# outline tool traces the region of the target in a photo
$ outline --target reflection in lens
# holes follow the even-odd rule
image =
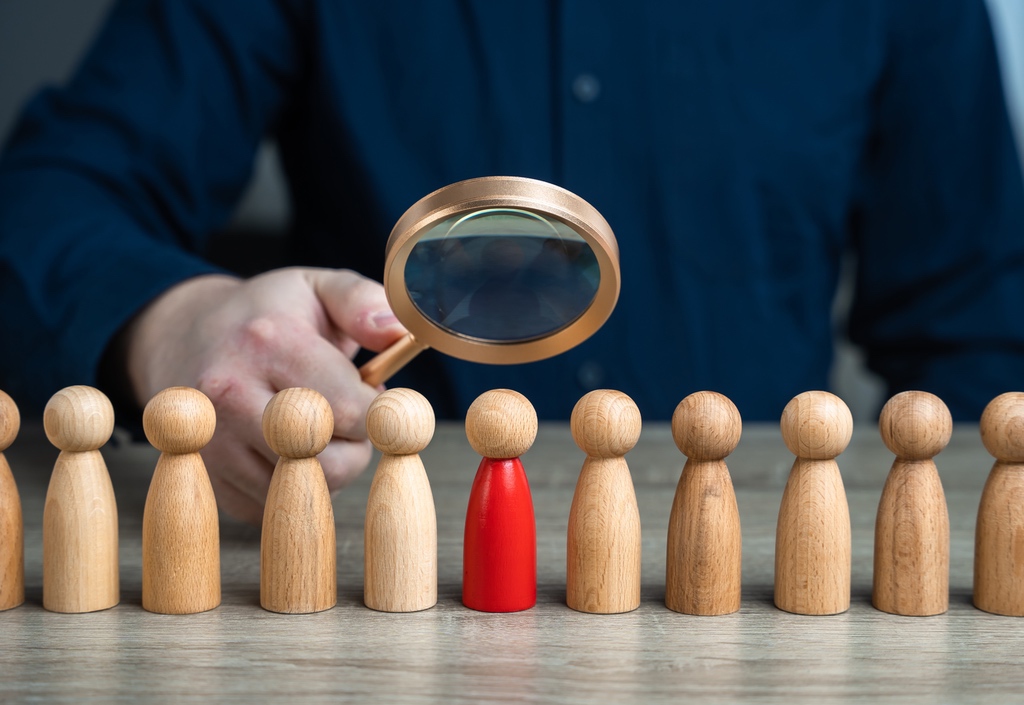
[[[478,339],[503,342],[519,342],[549,335],[567,326],[585,312],[595,298],[599,283],[599,266],[593,251],[585,240],[565,224],[525,211],[510,209],[490,209],[447,219],[422,235],[411,251],[405,267],[405,284],[412,301],[426,317],[446,330]]]

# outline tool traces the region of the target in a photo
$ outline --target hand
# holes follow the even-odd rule
[[[265,405],[278,390],[299,386],[314,388],[328,398],[335,415],[334,439],[319,457],[331,492],[340,488],[366,468],[372,452],[364,427],[366,409],[380,390],[364,384],[351,360],[361,346],[379,352],[407,333],[391,312],[381,285],[351,271],[305,268],[280,269],[246,280],[217,275],[198,277],[184,282],[164,293],[138,315],[127,331],[126,350],[128,374],[136,400],[143,406],[157,392],[174,385],[194,386],[211,398],[217,412],[217,433],[202,453],[221,509],[238,519],[259,525],[276,457],[262,438],[261,419]]]

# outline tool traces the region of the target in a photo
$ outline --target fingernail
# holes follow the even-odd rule
[[[385,312],[379,312],[373,315],[371,318],[372,323],[376,328],[381,329],[395,325],[399,321],[392,311],[387,311]]]

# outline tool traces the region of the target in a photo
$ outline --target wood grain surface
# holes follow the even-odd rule
[[[161,391],[144,407],[143,424],[147,439],[161,454],[156,465],[144,507],[142,539],[142,605],[149,611],[165,614],[191,614],[215,608],[220,602],[220,565],[219,520],[214,492],[200,451],[210,442],[215,432],[216,416],[212,402],[198,390],[182,387],[175,387]]]
[[[437,528],[435,505],[427,474],[419,455],[429,444],[435,429],[434,413],[427,399],[412,389],[396,388],[382,392],[370,406],[366,419],[367,434],[374,447],[383,454],[376,467],[368,496],[364,529],[364,602],[368,608],[388,612],[411,612],[433,607],[437,600]]]
[[[571,414],[570,431],[576,443],[586,457],[580,472],[570,509],[567,532],[566,604],[575,610],[598,614],[615,614],[631,611],[639,607],[641,597],[642,531],[637,500],[625,455],[635,447],[641,433],[642,423],[639,409],[627,395],[614,390],[595,390],[582,397]]]
[[[675,487],[685,460],[673,443],[668,424],[649,423],[628,458],[643,525],[642,600],[638,610],[620,615],[584,615],[565,606],[566,532],[570,504],[583,459],[565,424],[542,424],[536,443],[524,457],[538,518],[538,606],[520,613],[484,615],[460,604],[462,533],[469,491],[478,461],[460,424],[440,424],[432,444],[421,454],[437,504],[439,602],[429,610],[406,614],[377,613],[363,606],[363,527],[371,470],[333,499],[338,541],[338,606],[321,613],[303,616],[274,614],[259,608],[259,530],[222,519],[223,605],[206,613],[184,616],[152,615],[141,608],[141,524],[146,491],[158,454],[146,445],[110,444],[102,449],[112,476],[120,512],[121,603],[111,610],[79,615],[48,613],[41,608],[41,522],[46,485],[57,453],[38,429],[27,424],[6,454],[21,492],[25,520],[26,604],[0,614],[0,700],[7,702],[190,702],[233,701],[445,703],[510,702],[814,702],[1014,702],[1024,690],[1024,620],[982,612],[971,605],[974,528],[979,499],[992,462],[975,427],[955,429],[951,443],[935,460],[949,501],[951,537],[950,611],[934,617],[902,617],[879,612],[870,605],[874,516],[892,459],[873,426],[858,427],[851,445],[838,459],[849,501],[852,529],[852,605],[844,615],[813,617],[784,613],[772,605],[775,526],[783,487],[793,461],[775,426],[748,427],[729,463],[743,525],[743,589],[741,610],[728,616],[702,617],[674,613],[664,606],[666,535]]]

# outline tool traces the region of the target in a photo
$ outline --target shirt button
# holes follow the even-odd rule
[[[598,363],[594,361],[586,361],[577,369],[577,380],[580,386],[585,390],[589,391],[600,388],[605,378],[605,374],[602,366]]]
[[[600,81],[592,74],[584,73],[577,76],[574,80],[571,87],[572,92],[575,98],[582,103],[590,103],[594,101],[599,97],[601,89]]]

